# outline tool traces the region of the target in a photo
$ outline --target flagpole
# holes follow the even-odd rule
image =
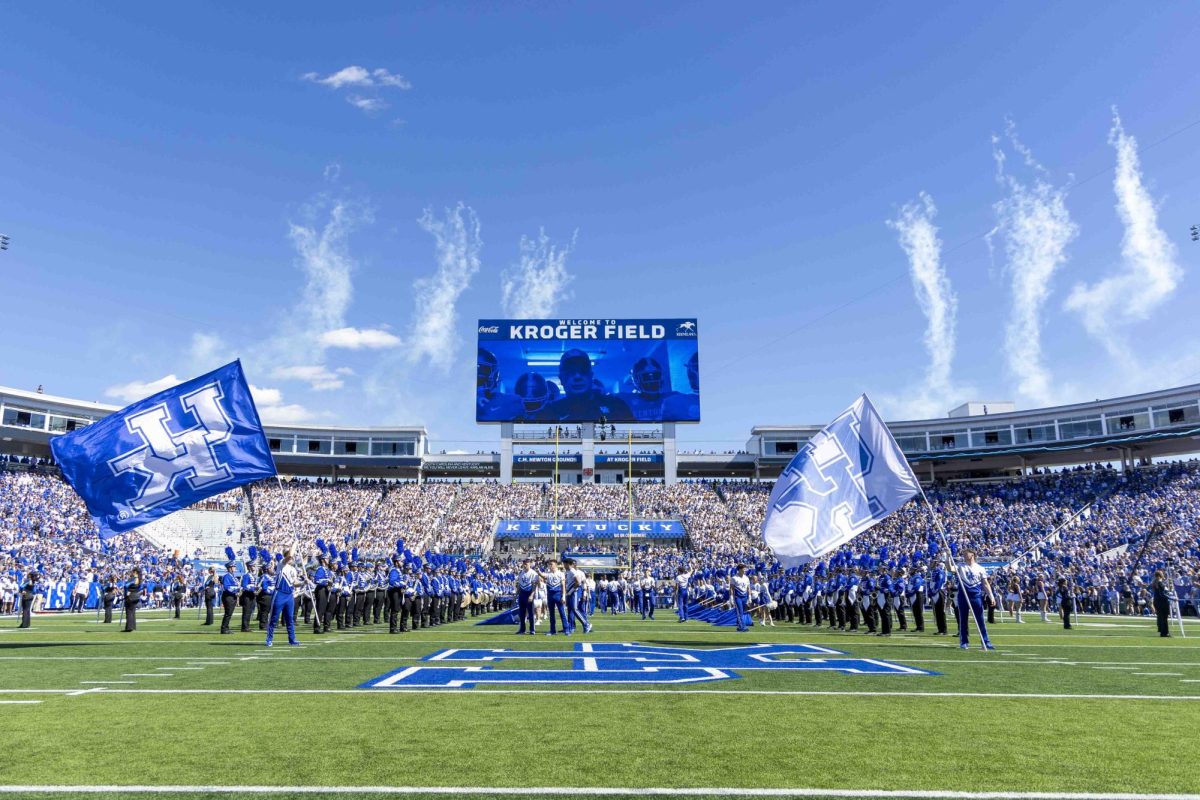
[[[251,488],[251,484],[243,484],[242,489],[243,495],[246,501],[252,528],[253,542],[256,548],[260,546],[260,533]]]
[[[633,510],[632,471],[632,430],[631,426],[628,430],[627,458],[628,462],[627,473],[627,481],[629,505],[628,540],[627,556],[632,577],[632,532]]]
[[[555,426],[555,451],[554,474],[554,482],[553,505],[554,519],[552,532],[553,536],[553,547],[555,558],[557,558],[558,505],[557,502],[557,488],[559,481],[559,435],[561,426]]]

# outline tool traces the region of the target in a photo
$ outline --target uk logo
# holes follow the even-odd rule
[[[804,532],[801,537],[811,552],[822,552],[835,546],[841,541],[866,529],[888,515],[880,502],[865,491],[865,479],[872,469],[874,458],[859,434],[859,421],[852,412],[846,412],[806,443],[802,452],[807,458],[796,458],[781,475],[772,506],[775,512],[788,512],[797,527]]]
[[[669,685],[692,684],[740,679],[746,671],[830,671],[848,675],[932,675],[936,673],[881,660],[849,657],[843,652],[814,645],[758,644],[725,648],[705,649],[623,643],[583,643],[577,643],[572,650],[450,649],[424,657],[417,665],[403,667],[361,684],[358,688],[380,690],[477,688],[482,686],[524,684],[646,684]],[[502,668],[506,661],[531,662],[571,662],[571,667],[530,668],[524,665],[510,669]]]
[[[126,429],[141,440],[141,446],[107,461],[115,477],[131,472],[139,481],[139,490],[119,514],[124,517],[146,512],[179,498],[176,481],[185,479],[192,490],[212,489],[218,484],[232,480],[231,470],[218,457],[214,448],[230,439],[232,424],[221,403],[224,395],[219,381],[214,381],[179,397],[180,417],[189,416],[195,423],[182,428],[171,407],[174,403],[166,400],[125,418]]]

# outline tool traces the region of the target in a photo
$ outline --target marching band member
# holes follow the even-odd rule
[[[21,621],[18,628],[29,628],[31,624],[31,617],[32,607],[39,590],[38,580],[40,575],[34,570],[27,574],[26,579],[20,589],[20,605]]]
[[[226,565],[226,572],[221,579],[222,592],[221,599],[223,610],[223,617],[220,630],[220,634],[231,634],[230,627],[235,609],[238,604],[241,584],[234,571],[236,564],[231,559]]]
[[[136,632],[136,609],[140,603],[143,587],[142,583],[141,570],[135,566],[131,571],[124,588],[124,600],[126,625],[122,632]]]
[[[105,579],[102,589],[102,598],[104,610],[104,623],[112,623],[112,613],[117,595],[116,581],[115,576],[110,573]]]
[[[984,568],[977,563],[975,550],[969,548],[964,551],[965,563],[956,567],[956,575],[959,585],[956,595],[956,606],[959,618],[959,637],[961,649],[969,649],[968,626],[967,618],[969,614],[978,626],[983,650],[995,650],[988,637],[984,620],[983,601],[985,594],[994,601],[994,596]]]
[[[390,634],[397,634],[399,630],[398,626],[405,587],[404,575],[401,567],[402,557],[398,554],[392,557],[392,566],[387,575],[388,595],[388,622]]]
[[[680,623],[688,621],[689,588],[689,584],[691,580],[691,574],[686,567],[681,565],[677,569],[677,574],[675,578],[677,612]]]
[[[914,622],[914,630],[918,633],[924,633],[924,616],[925,592],[926,583],[924,575],[924,565],[914,569],[913,580],[909,583],[910,601]]]
[[[288,635],[289,645],[295,646],[299,644],[295,637],[295,618],[294,593],[304,579],[303,575],[292,563],[292,551],[288,550],[284,552],[275,589],[271,596],[272,600],[265,645],[272,647],[275,628],[282,616]],[[271,579],[268,572],[267,578]]]
[[[577,568],[575,560],[567,558],[565,562],[567,569],[564,577],[567,615],[567,621],[570,632],[574,632],[576,619],[583,623],[584,634],[590,633],[592,629],[586,613],[587,602],[586,597],[586,579],[584,573]]]
[[[334,577],[328,566],[328,557],[322,552],[317,558],[318,565],[313,576],[313,600],[315,616],[313,621],[314,627],[314,634],[327,633],[329,629],[329,622],[328,615],[330,602],[330,587]]]
[[[550,629],[546,635],[553,636],[557,633],[555,624],[556,612],[565,636],[570,634],[570,627],[566,614],[563,596],[564,586],[564,576],[559,570],[557,560],[552,559],[547,564],[548,570],[540,574],[546,593],[546,604]]]
[[[207,572],[203,580],[201,590],[202,601],[206,610],[206,619],[203,625],[210,625],[214,624],[214,606],[216,599],[218,582],[214,567],[209,567]]]
[[[535,610],[533,603],[533,596],[538,585],[538,573],[530,566],[530,560],[526,558],[521,561],[521,571],[517,577],[516,583],[520,625],[518,635],[525,634],[534,635]]]
[[[938,562],[933,569],[930,588],[930,596],[932,600],[936,629],[935,635],[948,635],[946,612],[946,594],[947,576],[942,563]]]
[[[731,597],[736,615],[737,631],[742,632],[749,630],[745,623],[746,608],[750,592],[750,579],[745,575],[746,569],[745,564],[737,564],[737,575],[730,579]]]
[[[266,630],[273,603],[275,588],[275,580],[269,558],[260,567],[258,580],[256,586],[257,617],[259,630]]]
[[[650,570],[647,569],[644,576],[641,581],[642,604],[642,618],[653,620],[655,607],[657,602],[656,586],[656,582]]]
[[[251,632],[250,623],[254,613],[256,596],[255,591],[256,581],[250,566],[246,564],[246,570],[241,577],[239,601],[241,606],[241,632]]]

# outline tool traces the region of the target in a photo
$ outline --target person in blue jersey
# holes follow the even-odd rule
[[[221,578],[221,602],[223,609],[223,616],[221,624],[220,633],[225,634],[230,634],[233,617],[240,600],[241,582],[235,571],[236,566],[235,562],[231,561],[226,563],[226,572]]]
[[[915,632],[920,633],[925,632],[924,619],[924,607],[926,596],[926,582],[923,565],[916,568],[912,579],[909,584],[909,600],[912,611]]]
[[[402,558],[398,555],[392,557],[392,565],[386,576],[387,580],[388,617],[389,634],[399,634],[399,620],[401,612],[405,587],[405,578],[402,568]]]
[[[678,566],[675,579],[676,591],[676,606],[680,623],[688,621],[689,585],[692,576],[685,566]]]
[[[929,595],[933,609],[936,629],[935,635],[948,635],[948,631],[946,613],[947,575],[943,565],[939,562],[934,567],[931,574],[929,589]]]
[[[534,612],[533,595],[538,586],[539,578],[538,574],[531,566],[530,559],[523,559],[521,563],[521,570],[518,574],[516,580],[519,619],[520,625],[518,635],[527,634],[534,635]]]
[[[410,565],[403,570],[403,593],[401,602],[400,629],[402,633],[411,630],[416,630],[419,626],[419,612],[420,600],[419,593],[421,586]]]
[[[744,564],[738,564],[736,574],[729,580],[732,603],[735,611],[738,632],[745,632],[749,629],[745,622],[747,605],[751,589],[751,581],[746,575],[746,568]]]
[[[329,621],[330,589],[333,579],[333,574],[328,566],[328,558],[322,553],[317,559],[318,565],[313,575],[314,634],[327,633],[329,629]]]
[[[983,650],[995,650],[988,637],[984,615],[984,596],[991,598],[994,604],[994,595],[988,579],[986,570],[976,561],[976,552],[969,548],[964,551],[964,563],[956,567],[955,573],[959,585],[956,594],[956,607],[959,619],[959,640],[961,649],[969,649],[969,619],[973,620],[978,628]]]
[[[267,647],[272,647],[275,628],[282,617],[288,636],[289,645],[295,646],[299,644],[295,636],[295,616],[294,593],[305,578],[292,562],[291,550],[284,552],[277,578],[273,579],[274,587],[265,643]]]
[[[558,561],[552,558],[547,564],[547,569],[539,575],[545,586],[547,598],[547,607],[549,619],[549,632],[545,635],[552,636],[556,634],[556,612],[564,635],[570,635],[570,630],[565,608],[564,595],[564,574],[560,571]]]
[[[266,631],[272,607],[275,589],[275,579],[272,563],[268,560],[261,565],[256,586],[256,594],[258,627],[259,631]]]
[[[256,597],[255,590],[257,580],[252,569],[248,564],[246,570],[241,577],[239,600],[241,607],[241,632],[246,633],[251,631],[250,625],[255,608]]]
[[[566,568],[564,576],[564,588],[569,632],[573,633],[576,629],[576,621],[582,622],[584,633],[590,633],[592,629],[586,613],[585,596],[586,577],[583,572],[579,570],[574,559],[569,558],[564,560]]]
[[[892,581],[886,569],[880,571],[876,581],[876,604],[879,614],[879,630],[876,636],[890,637],[892,630]]]
[[[216,573],[215,568],[210,566],[205,575],[202,584],[201,593],[205,609],[205,620],[204,625],[214,625],[214,606],[216,601],[219,582]]]
[[[907,571],[903,568],[898,568],[894,574],[892,584],[893,597],[892,603],[897,615],[898,629],[902,631],[908,631],[906,616],[904,612],[907,604],[908,586]]]

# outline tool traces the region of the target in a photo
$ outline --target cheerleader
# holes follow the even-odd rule
[[[1048,614],[1049,594],[1044,579],[1039,576],[1035,582],[1036,590],[1036,597],[1038,601],[1040,610],[1041,621],[1044,623],[1049,623]]]
[[[1010,579],[1006,599],[1008,609],[1015,619],[1015,622],[1023,624],[1023,620],[1021,616],[1021,596],[1019,580],[1015,576]]]
[[[775,623],[771,615],[771,610],[778,605],[772,599],[768,582],[761,578],[755,583],[754,590],[760,625],[775,627]]]
[[[538,584],[534,592],[533,598],[534,608],[534,626],[536,629],[536,624],[545,620],[547,616],[547,590],[544,582],[540,578]]]

